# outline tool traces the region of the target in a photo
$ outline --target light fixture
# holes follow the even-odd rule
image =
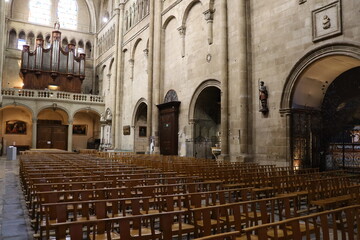
[[[102,19],[104,23],[108,22],[108,18],[107,17],[103,17],[103,19]]]
[[[48,89],[51,90],[55,91],[59,89],[59,86],[54,84],[50,84],[49,86],[48,84]]]

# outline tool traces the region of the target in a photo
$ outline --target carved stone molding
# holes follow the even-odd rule
[[[312,16],[313,38],[313,42],[318,41],[332,37],[338,36],[338,35],[342,34],[342,28],[341,9],[341,5],[340,1],[337,1],[312,11]]]

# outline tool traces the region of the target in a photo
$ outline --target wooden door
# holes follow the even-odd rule
[[[67,140],[68,126],[64,125],[46,125],[38,124],[37,127],[37,148],[52,148],[56,149],[67,150]]]
[[[167,155],[178,155],[178,122],[179,110],[180,102],[170,102],[158,105],[157,106],[159,109],[159,126],[160,150],[160,154]]]

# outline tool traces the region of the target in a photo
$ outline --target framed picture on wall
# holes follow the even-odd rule
[[[14,120],[10,120],[12,121],[6,121],[6,125],[5,134],[26,134],[27,131],[26,126],[26,122],[22,121]]]
[[[144,126],[140,126],[139,129],[139,137],[146,137],[146,127]]]
[[[86,135],[87,133],[87,125],[73,125],[73,134],[78,135]]]

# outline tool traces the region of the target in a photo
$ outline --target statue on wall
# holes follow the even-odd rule
[[[259,111],[263,113],[267,113],[268,111],[267,100],[268,96],[268,92],[266,86],[265,86],[263,81],[260,82],[259,93],[259,99],[261,103],[261,107]]]

